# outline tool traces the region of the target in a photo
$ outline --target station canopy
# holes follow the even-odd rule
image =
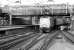
[[[62,13],[65,14],[69,13],[68,7],[64,4],[58,5],[60,4],[56,5],[55,4],[51,5],[42,5],[30,6],[15,6],[17,5],[13,6],[8,6],[6,5],[5,7],[1,7],[2,11],[5,12],[6,12],[12,15],[19,15],[17,14],[22,15],[36,15],[49,14],[58,14]]]
[[[6,4],[6,5],[4,5],[3,7],[0,7],[2,9],[2,12],[11,14],[11,15],[44,15],[45,13],[46,15],[51,15],[52,14],[53,15],[53,14],[67,14],[70,13],[70,10],[69,7],[70,5],[68,5],[67,3],[63,3],[61,2],[61,3],[58,3],[58,2],[55,3],[54,2],[53,0],[49,0],[49,1],[51,1],[51,2],[47,2],[48,0],[46,0],[46,3],[45,0],[42,1],[40,0],[40,1],[37,1],[37,0],[33,1],[33,3],[30,4],[30,5],[27,5],[27,4],[21,4],[21,2],[17,1],[18,3],[14,4],[11,5],[11,4]],[[9,2],[13,2],[10,0]],[[35,2],[36,1],[36,2]],[[30,2],[29,2],[30,3]],[[0,5],[1,5],[1,4]]]

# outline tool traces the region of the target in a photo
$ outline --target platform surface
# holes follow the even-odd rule
[[[0,31],[6,30],[15,29],[20,28],[24,28],[24,26],[0,26]]]
[[[47,50],[74,50],[74,45],[71,44],[65,41],[58,40],[60,41],[57,40],[52,47],[51,47]]]

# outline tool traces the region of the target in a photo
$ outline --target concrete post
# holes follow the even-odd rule
[[[9,22],[10,20],[9,25],[12,25],[12,15],[10,15],[10,19]]]

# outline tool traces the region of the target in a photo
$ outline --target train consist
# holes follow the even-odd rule
[[[40,28],[45,32],[49,32],[53,30],[57,30],[62,28],[60,27],[63,26],[65,30],[66,28],[66,30],[70,29],[69,26],[70,28],[71,21],[70,17],[61,16],[57,17],[53,17],[47,16],[45,17],[41,17],[39,23],[40,21]]]

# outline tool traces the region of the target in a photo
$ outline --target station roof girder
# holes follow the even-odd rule
[[[49,14],[55,14],[66,13],[70,13],[70,9],[69,9],[68,5],[64,4],[59,4],[61,5],[58,4],[54,5],[56,4],[51,5],[53,4],[49,5],[42,5],[30,6],[25,6],[21,5],[17,6],[16,5],[14,6],[9,6],[1,7],[4,13],[5,12],[6,12],[12,15],[19,15],[17,14],[22,15],[36,15],[34,14],[38,15],[41,15],[46,13]],[[46,12],[46,10],[47,10],[47,11]]]

